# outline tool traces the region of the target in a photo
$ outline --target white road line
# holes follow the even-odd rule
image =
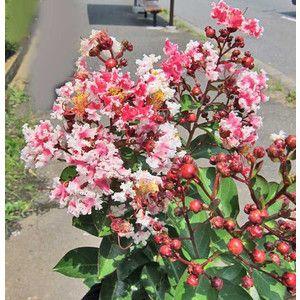
[[[282,16],[281,18],[291,21],[296,22],[296,18],[294,18],[286,16]]]

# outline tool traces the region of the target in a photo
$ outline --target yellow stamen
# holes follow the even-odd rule
[[[81,116],[83,116],[88,105],[88,95],[84,93],[80,93],[78,94],[72,98],[74,105],[73,111],[74,111],[76,115]]]
[[[158,90],[158,91],[150,95],[149,103],[152,104],[155,109],[160,109],[163,104],[165,100],[165,96],[163,92],[160,90]]]
[[[136,193],[141,196],[150,193],[154,193],[159,191],[159,188],[156,182],[152,181],[142,180],[140,180],[137,186]]]

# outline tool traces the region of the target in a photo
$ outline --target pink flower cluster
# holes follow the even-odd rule
[[[21,152],[21,157],[26,163],[26,167],[31,168],[39,168],[45,166],[50,160],[55,158],[59,158],[61,155],[58,148],[60,139],[63,137],[64,133],[59,125],[55,129],[49,121],[40,121],[40,124],[34,127],[34,129],[30,129],[26,123],[23,127],[23,133],[26,141],[26,145]]]
[[[227,27],[240,30],[245,33],[249,35],[257,38],[261,37],[263,32],[263,28],[259,26],[259,20],[250,18],[245,18],[243,13],[240,9],[231,7],[226,4],[223,0],[222,0],[217,3],[212,3],[213,8],[211,13],[211,17],[217,20],[217,25],[223,25]]]
[[[76,63],[77,68],[73,80],[58,89],[51,117],[61,122],[62,126],[54,127],[50,121],[43,121],[33,129],[24,126],[24,133],[27,144],[22,151],[22,158],[28,167],[42,167],[53,159],[64,160],[67,166],[73,170],[73,177],[67,180],[55,178],[51,197],[76,217],[92,213],[93,209],[101,209],[104,201],[110,203],[109,215],[112,230],[122,237],[132,238],[135,244],[146,241],[150,234],[156,234],[165,229],[164,224],[157,216],[166,211],[168,203],[175,197],[172,188],[166,190],[163,183],[170,174],[175,162],[184,160],[185,154],[182,139],[179,134],[178,125],[181,124],[191,133],[198,125],[200,114],[206,124],[217,123],[224,147],[238,149],[251,146],[257,138],[257,130],[261,125],[261,118],[256,114],[260,104],[268,100],[262,91],[266,88],[266,77],[264,71],[259,74],[241,65],[241,59],[225,60],[219,47],[210,42],[189,41],[184,51],[180,51],[178,45],[167,40],[164,47],[165,59],[159,64],[161,57],[153,54],[144,56],[137,61],[136,82],[132,79],[130,73],[124,73],[120,71],[127,63],[123,56],[124,51],[132,51],[132,45],[127,41],[119,42],[104,31],[93,31],[91,36],[81,41],[81,55]],[[213,18],[217,18],[220,24],[243,30],[250,21],[244,18],[239,10],[230,8],[222,1],[213,7]],[[182,109],[181,97],[188,92],[193,101],[203,109],[196,114]],[[229,98],[225,109],[209,114],[204,111],[222,94]],[[99,70],[90,71],[87,60],[94,56],[104,64]],[[206,78],[206,88],[197,78],[197,72]],[[227,30],[222,36],[224,47],[231,32]],[[206,94],[210,89],[216,94],[211,98]],[[189,83],[183,76],[189,76]],[[231,50],[235,47],[230,43]]]

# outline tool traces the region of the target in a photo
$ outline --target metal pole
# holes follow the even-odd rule
[[[175,0],[170,0],[170,7],[169,22],[169,26],[173,26],[174,24],[174,4]]]

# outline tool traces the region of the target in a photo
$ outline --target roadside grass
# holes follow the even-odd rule
[[[297,91],[294,90],[290,91],[286,97],[286,101],[291,104],[295,104],[294,105],[296,104],[296,92]]]
[[[6,58],[16,52],[21,43],[24,38],[28,36],[33,19],[37,12],[38,0],[5,0],[5,38]]]
[[[6,101],[8,101],[7,110],[5,120],[6,133],[5,134],[5,195],[5,217],[7,228],[12,224],[28,214],[33,209],[33,202],[37,194],[37,185],[39,184],[39,180],[32,174],[28,171],[24,169],[24,165],[20,158],[20,152],[25,143],[23,138],[22,127],[25,122],[31,125],[35,123],[35,119],[33,115],[27,113],[22,109],[22,105],[26,105],[29,99],[27,95],[21,90],[9,86],[6,92]]]

